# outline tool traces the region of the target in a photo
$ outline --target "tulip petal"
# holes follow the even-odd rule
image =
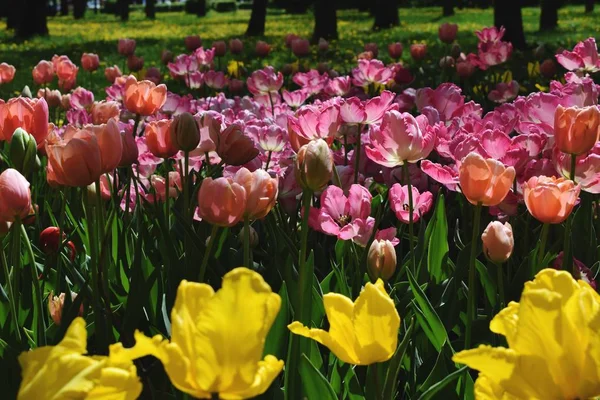
[[[352,331],[343,332],[339,332],[339,336],[345,341],[341,343],[332,337],[329,332],[319,329],[309,328],[296,321],[295,321],[288,325],[288,328],[292,333],[312,339],[325,346],[335,354],[341,361],[352,364],[359,364],[359,360],[354,351],[353,345],[348,344],[353,342],[354,338],[344,338],[343,335],[353,335]]]

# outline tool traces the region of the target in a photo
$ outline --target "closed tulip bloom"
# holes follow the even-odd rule
[[[144,61],[143,57],[139,57],[135,55],[131,55],[127,57],[127,67],[130,71],[134,72],[138,72],[142,70],[144,66]]]
[[[134,54],[136,47],[136,41],[132,39],[128,39],[124,38],[125,39],[119,39],[118,44],[118,53],[126,57],[131,55]]]
[[[506,167],[499,161],[492,159],[485,159],[477,153],[471,152],[462,161],[459,171],[459,175],[460,189],[470,203],[476,205],[480,203],[485,206],[494,206],[500,204],[505,198],[512,186],[515,176],[515,169],[512,167]]]
[[[212,47],[214,50],[214,56],[218,57],[222,57],[225,56],[227,47],[225,41],[221,40],[217,41],[212,42]]]
[[[244,216],[252,220],[264,218],[270,211],[276,203],[278,191],[278,179],[272,178],[268,172],[262,169],[251,172],[247,168],[242,168],[236,172],[232,182],[237,183],[245,189],[246,195],[246,204]]]
[[[484,252],[487,258],[492,261],[498,263],[503,263],[509,259],[512,253],[514,246],[514,240],[512,226],[507,222],[504,224],[498,221],[493,221],[488,224],[481,237],[482,238]]]
[[[293,54],[297,57],[304,57],[309,55],[310,53],[310,42],[306,39],[304,39],[298,38],[292,41],[291,47]]]
[[[60,234],[60,228],[52,226],[44,229],[40,234],[39,242],[40,248],[44,254],[48,255],[52,255],[57,253],[61,242],[59,234]],[[74,261],[76,254],[76,249],[74,244],[72,241],[68,241],[64,246],[69,249],[70,257],[71,261]],[[66,232],[62,232],[62,240],[65,240],[67,237],[65,233]]]
[[[377,58],[378,54],[378,47],[377,43],[371,42],[370,43],[366,43],[364,46],[364,50],[372,53],[373,57],[376,58]]]
[[[427,54],[427,45],[425,44],[412,44],[410,47],[410,53],[412,58],[417,61],[422,61],[420,60],[426,59],[425,58]]]
[[[69,129],[62,139],[54,134],[49,137],[45,147],[48,158],[47,173],[48,182],[52,185],[58,185],[76,187],[84,187],[98,180],[103,173],[102,166],[102,157],[97,137],[93,132],[83,129]]]
[[[174,146],[180,150],[188,152],[194,150],[198,145],[200,141],[200,135],[198,123],[190,113],[185,112],[173,118],[170,128],[171,141],[174,145]]]
[[[438,35],[441,41],[447,44],[451,44],[456,38],[458,31],[458,24],[444,23],[440,25],[438,31]]]
[[[57,107],[61,105],[62,94],[57,90],[51,90],[47,88],[43,88],[38,90],[37,94],[37,98],[44,98],[47,103],[48,107]]]
[[[124,102],[125,106],[130,112],[144,116],[152,115],[162,107],[166,101],[167,95],[167,89],[164,84],[156,85],[152,82],[148,81],[138,81],[134,76],[128,76],[125,85]]]
[[[479,372],[474,388],[475,399],[592,399],[600,396],[600,337],[597,326],[600,309],[600,297],[590,285],[582,280],[576,281],[569,272],[545,269],[537,273],[534,280],[526,283],[519,302],[511,302],[490,321],[490,331],[506,337],[507,347],[494,347],[486,345],[456,353],[453,357],[454,362],[465,364]]]
[[[571,213],[580,193],[580,186],[575,184],[573,181],[562,178],[540,176],[536,176],[529,179],[523,186],[523,197],[528,210],[536,219],[543,223],[557,224],[564,222]]]
[[[54,296],[54,293],[51,291],[48,298],[48,310],[51,317],[53,321],[56,325],[61,325],[62,318],[65,299],[65,293],[62,293],[58,296]],[[77,296],[77,293],[71,292],[72,301],[74,301]],[[83,315],[83,303],[80,308],[79,316]]]
[[[252,160],[259,154],[259,150],[255,148],[253,140],[249,137],[244,135],[239,125],[235,124],[232,124],[223,131],[217,138],[216,149],[217,153],[226,164],[234,166],[240,166]]]
[[[87,335],[85,319],[78,317],[69,326],[63,339],[55,346],[46,346],[23,352],[19,357],[19,361],[22,371],[22,380],[16,400],[41,399],[57,400],[67,398],[110,399],[135,400],[141,395],[142,385],[138,377],[136,368],[130,359],[122,359],[116,360],[111,356],[86,356]]]
[[[14,78],[16,72],[16,68],[13,66],[3,62],[4,63],[0,63],[0,84],[6,84],[11,82]]]
[[[107,123],[111,119],[118,119],[120,114],[120,109],[118,103],[114,101],[103,101],[99,102],[95,102],[91,107],[91,111],[92,121],[95,124],[103,124]]]
[[[332,175],[334,166],[333,157],[328,145],[323,139],[319,139],[312,141],[301,147],[298,152],[295,164],[295,176],[297,181],[303,188],[317,192],[323,190],[330,180]]]
[[[243,399],[255,397],[265,392],[282,370],[284,362],[271,355],[263,356],[266,337],[280,309],[282,299],[269,286],[259,274],[241,266],[224,275],[221,289],[216,292],[207,284],[183,281],[179,286],[171,317],[172,325],[171,340],[163,340],[160,334],[151,339],[140,332],[135,332],[136,345],[132,348],[123,348],[121,343],[111,346],[111,355],[126,360],[151,354],[162,361],[165,370],[171,381],[180,390],[196,398],[211,399],[215,394],[224,399]]]
[[[257,41],[255,49],[256,55],[263,58],[268,56],[271,50],[271,46],[267,43],[263,41]]]
[[[71,90],[75,85],[77,76],[79,68],[70,60],[63,56],[56,60],[54,67],[58,80],[59,87],[65,90]]]
[[[409,205],[408,186],[402,186],[397,183],[390,188],[388,193],[391,210],[395,213],[397,218],[404,223],[409,223],[410,219]],[[413,222],[416,222],[431,209],[433,202],[433,197],[432,193],[427,191],[420,193],[416,187],[412,186],[413,208]]]
[[[81,58],[81,64],[83,69],[87,71],[92,72],[98,69],[99,65],[99,57],[97,54],[91,53],[83,53],[82,57]]]
[[[230,52],[235,55],[240,54],[243,52],[243,42],[239,39],[235,38],[230,40],[229,45]]]
[[[329,332],[319,329],[309,328],[296,321],[287,326],[291,332],[298,335],[310,338],[326,346],[342,361],[350,364],[361,365],[368,365],[389,360],[396,350],[400,318],[393,301],[385,290],[383,281],[379,279],[375,284],[367,283],[355,302],[343,295],[336,293],[328,293],[323,296],[324,307],[330,326]]]
[[[243,217],[246,207],[246,191],[241,185],[228,178],[221,177],[214,180],[210,178],[205,178],[202,182],[198,195],[198,213],[201,218],[214,225],[229,227],[236,225]]]
[[[391,241],[387,240],[381,240],[375,239],[371,245],[368,252],[367,260],[370,276],[377,279],[381,278],[385,281],[389,280],[396,270],[397,262],[396,252]]]
[[[130,132],[124,131],[121,132],[122,152],[121,159],[119,163],[119,167],[129,166],[138,162],[139,151],[134,136]]]
[[[22,174],[14,169],[10,168],[3,171],[0,175],[0,220],[12,222],[18,219],[22,219],[27,217],[31,209],[31,203],[30,184]]]
[[[371,144],[365,148],[366,155],[373,161],[381,165],[391,168],[402,165],[406,162],[415,163],[420,160],[426,158],[433,149],[435,142],[435,130],[430,127],[425,116],[414,117],[410,114],[393,110],[385,112],[381,126],[371,126],[370,134]]]
[[[559,150],[565,153],[579,155],[586,153],[592,149],[598,140],[600,135],[600,111],[596,105],[582,108],[574,107],[565,108],[558,104],[555,114],[554,129],[555,131],[554,136],[556,145]]]
[[[184,44],[187,50],[191,52],[195,51],[197,48],[201,47],[202,43],[200,36],[196,35],[189,35],[184,38]]]
[[[117,65],[115,65],[111,67],[106,67],[104,73],[106,78],[109,83],[114,83],[117,78],[123,75],[120,69]]]
[[[21,128],[30,134],[33,135],[39,146],[43,143],[48,134],[48,123],[49,113],[47,103],[43,98],[39,99],[34,99],[23,97],[12,98],[5,103],[0,103],[0,120],[2,123],[0,130],[0,140],[10,141],[14,132],[17,128]]]
[[[403,46],[400,42],[396,42],[388,45],[388,52],[391,58],[394,59],[398,59],[401,57],[403,50]]]
[[[169,158],[175,155],[179,150],[172,141],[170,130],[172,120],[160,120],[158,121],[152,121],[146,124],[145,131],[146,143],[149,151],[158,158]]]
[[[53,63],[46,60],[42,60],[33,68],[32,73],[33,79],[36,84],[41,85],[51,83],[54,78],[55,72]]]

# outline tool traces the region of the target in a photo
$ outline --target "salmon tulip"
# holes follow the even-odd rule
[[[524,183],[523,188],[523,194],[525,203],[529,212],[538,220],[543,223],[557,224],[564,222],[571,213],[580,193],[580,186],[575,184],[573,181],[562,178],[539,176],[534,176]]]
[[[472,152],[465,157],[462,162],[459,171],[459,179],[461,190],[469,202],[475,205],[479,203],[485,206],[494,206],[500,204],[504,199],[508,193],[515,177],[515,169],[512,167],[506,167],[499,161],[492,159],[485,159],[479,154]]]
[[[572,107],[565,108],[558,104],[555,114],[554,128],[555,132],[554,136],[556,145],[559,150],[565,153],[579,155],[586,153],[591,150],[599,139],[600,131],[600,111],[596,105],[584,108]]]
[[[126,78],[125,86],[124,101],[126,109],[133,113],[144,116],[152,115],[162,107],[166,101],[167,93],[167,89],[164,84],[156,85],[152,82],[148,81],[138,81],[133,75]]]
[[[44,98],[32,99],[24,97],[11,98],[7,103],[0,103],[0,140],[10,141],[14,132],[17,128],[21,128],[35,137],[38,146],[43,143],[48,134],[48,121],[49,115],[48,106]]]
[[[205,178],[202,182],[198,195],[198,213],[201,218],[214,225],[229,227],[236,225],[242,218],[246,209],[246,192],[243,186],[228,178],[221,177],[214,180],[211,178]]]

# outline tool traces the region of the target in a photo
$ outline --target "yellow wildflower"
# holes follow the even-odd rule
[[[465,350],[454,355],[453,360],[480,371],[475,387],[475,396],[477,400],[508,399],[535,400],[566,399],[589,399],[600,395],[600,296],[586,282],[574,280],[568,272],[551,269],[545,269],[538,273],[533,281],[526,283],[519,303],[512,302],[491,321],[490,330],[506,337],[509,348],[481,345],[478,349]]]
[[[87,335],[84,318],[76,318],[69,327],[62,341],[57,346],[44,346],[28,352],[22,353],[19,357],[19,361],[22,367],[22,381],[18,394],[18,399],[30,399],[51,400],[74,399],[130,400],[137,399],[141,392],[142,386],[137,375],[136,368],[130,360],[126,359],[118,361],[109,357],[91,357],[82,355],[86,353]]]
[[[254,397],[264,393],[283,368],[283,362],[270,355],[261,360],[266,337],[281,307],[281,299],[269,286],[258,273],[242,267],[233,270],[224,276],[222,287],[216,294],[210,285],[184,281],[179,286],[171,317],[172,335],[170,342],[159,335],[150,338],[139,332],[135,333],[136,346],[126,349],[119,343],[111,347],[111,354],[118,358],[131,359],[152,355],[160,359],[173,385],[180,390],[197,398],[211,398],[211,394],[217,393],[221,399],[238,399]]]
[[[359,365],[366,365],[389,360],[396,350],[400,318],[392,300],[385,290],[383,282],[380,278],[375,284],[368,283],[354,303],[348,298],[338,293],[328,293],[323,296],[324,306],[330,326],[329,332],[319,329],[310,329],[296,321],[287,326],[292,333],[310,338],[326,346],[341,360],[347,363]]]

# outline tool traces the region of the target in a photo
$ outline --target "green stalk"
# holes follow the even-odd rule
[[[20,234],[24,240],[26,248],[31,264],[30,268],[34,297],[34,315],[38,316],[34,323],[34,335],[37,346],[44,346],[47,344],[45,335],[46,329],[44,318],[44,311],[43,298],[40,287],[37,272],[37,268],[35,262],[35,256],[28,236],[24,225],[18,220],[15,223],[15,234],[19,235],[18,231],[20,228]]]
[[[208,244],[205,251],[200,269],[198,277],[198,282],[203,282],[206,270],[206,269],[213,245],[214,245],[219,228],[217,225],[213,225],[212,228],[211,233]]]
[[[475,263],[477,252],[478,237],[480,233],[480,218],[482,206],[481,202],[475,206],[473,217],[473,227],[469,265],[468,286],[467,322],[466,327],[465,344],[464,348],[469,349],[471,345],[472,331],[472,324],[476,314],[475,295]]]
[[[169,193],[170,189],[169,184],[170,186],[170,178],[169,174],[170,166],[170,160],[168,159],[166,160],[165,161],[166,168],[165,181],[165,205],[164,207],[165,211],[165,215],[166,227],[167,231],[170,231],[170,198]]]
[[[578,277],[578,273],[575,269],[573,262],[573,256],[570,242],[572,229],[573,217],[573,211],[567,219],[565,226],[565,230],[563,250],[564,257],[563,258],[563,270],[571,272],[572,276],[576,278]],[[576,155],[571,153],[571,161],[570,178],[575,184],[576,162]]]
[[[354,184],[358,183],[359,169],[360,158],[361,144],[361,134],[362,128],[361,124],[358,124],[357,140],[356,145],[354,149],[355,164],[354,173]]]
[[[136,138],[137,134],[137,128],[139,124],[141,117],[139,114],[136,114],[134,121],[134,124],[132,132],[134,138]]]
[[[183,197],[183,209],[184,223],[188,224],[188,219],[190,216],[190,211],[189,176],[189,152],[185,150],[184,155],[184,168],[182,172]],[[190,236],[186,230],[184,234],[184,266],[185,276],[187,277],[189,273],[190,267],[191,255]],[[191,227],[191,220],[190,222],[189,222]]]
[[[505,305],[504,281],[502,266],[502,263],[495,263],[495,264],[497,271],[498,290],[499,298],[499,308],[500,310],[504,309]]]
[[[244,266],[247,268],[251,268],[252,266],[250,247],[250,230],[249,217],[244,215],[244,227],[243,244]]]
[[[12,318],[14,326],[17,336],[18,342],[22,342],[20,328],[18,321],[17,309],[13,287],[11,281],[11,276],[9,273],[6,256],[3,247],[0,251],[0,261],[2,264],[3,271],[6,278],[6,285],[8,289],[9,304]],[[15,273],[19,273],[16,270]]]
[[[268,171],[269,166],[271,159],[272,155],[272,151],[269,151],[268,153],[268,157],[266,162],[265,171]]]
[[[543,265],[542,265],[545,254],[545,250],[550,223],[544,223],[542,227],[540,238],[540,243],[537,256],[536,270],[532,272],[534,276],[538,271],[542,269]]]
[[[402,166],[405,177],[407,184],[408,189],[409,209],[409,242],[411,257],[411,261],[412,271],[415,276],[419,276],[416,270],[416,261],[414,249],[414,229],[413,212],[414,208],[412,188],[410,175],[408,163],[404,162]]]

